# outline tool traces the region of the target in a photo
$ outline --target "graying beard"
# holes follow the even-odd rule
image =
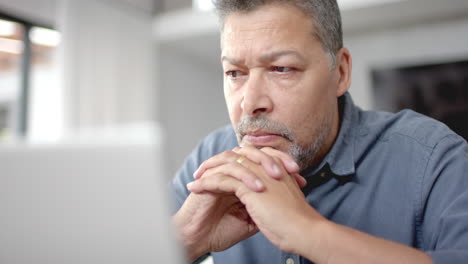
[[[263,130],[280,135],[290,141],[293,141],[292,136],[292,132],[286,127],[282,124],[278,122],[272,121],[265,117],[262,113],[261,115],[254,117],[249,116],[242,119],[238,124],[236,132],[240,141],[244,137],[248,130]]]
[[[282,124],[278,122],[272,121],[265,117],[265,115],[261,115],[254,117],[247,117],[241,120],[238,125],[236,131],[237,136],[240,144],[243,137],[248,130],[263,130],[278,134],[289,140],[291,143],[288,153],[298,164],[301,171],[312,165],[318,153],[325,143],[331,128],[331,122],[330,118],[326,118],[316,130],[317,135],[311,144],[304,146],[297,143],[292,132]]]
[[[317,157],[317,155],[323,146],[326,142],[328,134],[330,133],[331,127],[331,121],[327,118],[316,130],[318,133],[312,143],[306,146],[302,146],[293,141],[291,146],[288,151],[288,154],[296,161],[300,168],[300,172],[311,166]]]

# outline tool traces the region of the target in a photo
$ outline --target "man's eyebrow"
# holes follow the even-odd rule
[[[239,65],[243,63],[243,60],[235,59],[236,58],[231,58],[227,56],[222,56],[221,58],[221,62],[227,61],[228,62],[234,65]]]
[[[276,51],[262,55],[260,56],[259,61],[264,62],[268,62],[273,61],[278,58],[284,56],[294,56],[302,61],[305,61],[305,59],[299,52],[292,50],[283,50],[279,51]],[[222,56],[221,58],[221,62],[222,62],[226,61],[234,65],[239,65],[243,63],[243,60],[233,58],[226,56]]]
[[[305,59],[299,52],[292,50],[283,50],[279,51],[276,51],[262,55],[259,59],[259,61],[264,62],[268,62],[273,61],[278,58],[284,56],[294,56],[302,61],[305,61]]]

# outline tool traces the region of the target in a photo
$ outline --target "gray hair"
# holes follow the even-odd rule
[[[328,55],[332,66],[335,66],[337,53],[343,46],[343,38],[341,17],[339,8],[336,0],[212,0],[220,20],[221,30],[223,29],[225,17],[234,12],[249,12],[269,3],[281,3],[293,5],[301,10],[312,19],[313,24],[315,28],[315,35]]]

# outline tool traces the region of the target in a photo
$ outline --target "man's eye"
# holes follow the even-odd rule
[[[289,72],[295,69],[291,67],[278,66],[274,66],[272,69],[273,71],[283,73]]]
[[[232,78],[236,78],[242,76],[242,72],[238,71],[234,71],[235,70],[231,71],[227,71],[226,74],[226,75]]]

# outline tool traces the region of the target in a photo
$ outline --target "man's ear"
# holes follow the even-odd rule
[[[337,94],[336,92],[337,97],[339,97],[345,93],[349,88],[351,84],[352,61],[352,59],[349,50],[346,48],[341,48],[336,57],[336,65],[335,70],[338,77]]]

